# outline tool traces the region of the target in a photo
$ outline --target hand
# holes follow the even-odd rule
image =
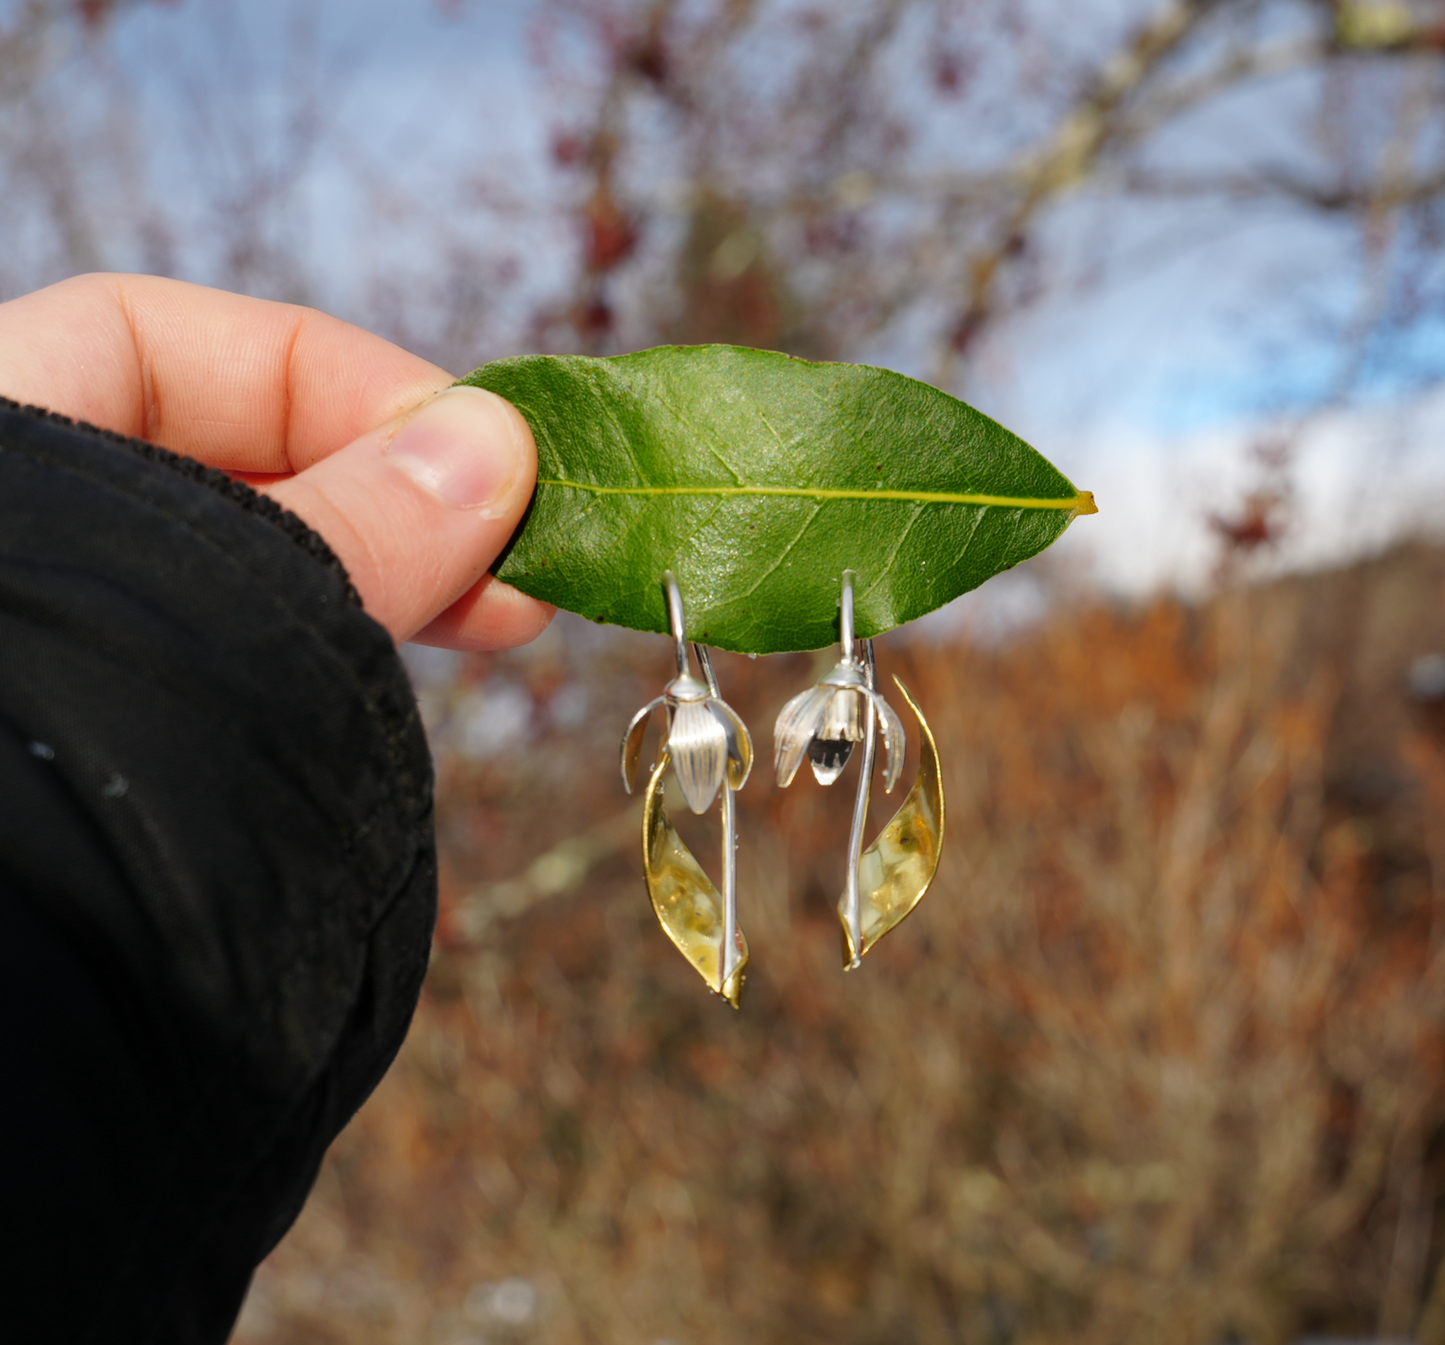
[[[536,467],[533,437],[523,417],[505,400],[476,388],[445,390],[454,380],[446,372],[375,336],[315,311],[151,277],[91,274],[0,305],[0,395],[161,445],[244,479],[305,520],[338,554],[369,613],[399,642],[410,640],[462,649],[508,648],[539,635],[555,610],[488,576],[487,570],[519,522],[533,491]]]

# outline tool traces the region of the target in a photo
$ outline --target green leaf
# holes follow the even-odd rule
[[[742,653],[816,649],[836,640],[841,571],[854,569],[857,633],[871,637],[928,612],[1050,545],[1077,514],[1095,512],[1093,503],[1025,442],[967,405],[924,383],[876,367],[803,361],[777,353],[730,346],[659,347],[618,357],[527,356],[490,363],[460,381],[499,393],[517,406],[532,427],[539,454],[539,484],[529,513],[495,572],[528,594],[593,619],[649,631],[668,630],[660,575],[670,568],[679,578],[691,639]]]

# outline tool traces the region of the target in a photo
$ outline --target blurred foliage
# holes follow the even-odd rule
[[[1445,646],[1445,553],[1410,547],[1348,571],[1230,590],[1198,609],[1163,600],[1137,613],[1081,602],[998,647],[883,641],[879,657],[916,689],[944,752],[950,836],[935,891],[857,974],[840,972],[836,915],[848,802],[805,781],[784,794],[760,776],[741,793],[741,910],[755,966],[740,1015],[704,993],[653,923],[637,865],[636,812],[615,779],[616,732],[667,669],[665,640],[607,641],[574,621],[527,651],[477,657],[428,713],[461,715],[476,691],[527,692],[529,743],[473,737],[486,758],[469,761],[439,740],[445,907],[424,1004],[399,1064],[339,1142],[300,1225],[260,1272],[240,1337],[247,1342],[888,1342],[1283,1342],[1308,1329],[1445,1341],[1445,723],[1405,694],[1410,661]],[[720,660],[723,691],[758,732],[814,670],[810,656]]]

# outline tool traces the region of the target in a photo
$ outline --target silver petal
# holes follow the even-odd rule
[[[633,791],[646,727],[651,714],[666,701],[664,697],[658,697],[639,710],[630,723],[622,739],[620,759],[621,772],[625,788],[629,794]]]
[[[779,713],[774,729],[775,768],[778,785],[785,788],[790,784],[803,760],[807,747],[821,725],[829,704],[836,691],[834,687],[818,684],[791,698]]]
[[[712,713],[707,702],[683,702],[675,707],[668,739],[668,748],[676,778],[689,808],[696,814],[703,814],[712,803],[723,780],[727,761],[727,732],[719,718]]]
[[[735,790],[741,789],[749,776],[753,761],[753,751],[749,732],[740,717],[724,702],[715,698],[707,702],[708,708],[718,719],[724,728],[727,740],[727,773],[729,786]]]
[[[884,778],[885,792],[891,792],[895,786],[903,767],[906,750],[906,733],[901,719],[880,693],[870,690],[865,692],[872,702],[878,714],[886,749],[886,766]]]

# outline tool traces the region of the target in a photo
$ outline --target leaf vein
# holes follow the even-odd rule
[[[865,592],[870,595],[884,580],[888,576],[907,537],[923,513],[926,506],[919,504],[912,513],[883,565],[879,569],[878,576]]]
[[[1058,498],[1009,497],[978,493],[962,493],[884,489],[850,489],[767,486],[607,486],[554,478],[539,478],[537,485],[574,489],[599,495],[761,497],[807,498],[819,503],[831,500],[889,501],[922,504],[982,505],[989,507],[1078,511],[1082,503],[1080,495]]]
[[[696,432],[697,424],[694,418],[684,412],[670,400],[658,393],[654,393],[655,400],[668,409],[680,425],[689,427]],[[730,464],[718,448],[709,443],[705,445],[707,450],[729,474],[738,485],[742,485],[743,479],[739,471]],[[709,431],[714,438],[718,437],[715,428],[705,425],[703,428]]]
[[[618,440],[639,482],[646,481],[647,474],[637,456],[630,437],[618,419],[615,409],[607,398],[602,398],[600,404],[608,419],[616,431]],[[604,493],[600,488],[597,493]]]
[[[822,502],[818,502],[797,532],[781,549],[777,558],[757,579],[750,587],[720,605],[728,606],[749,598],[786,560],[821,513],[823,508]]]

